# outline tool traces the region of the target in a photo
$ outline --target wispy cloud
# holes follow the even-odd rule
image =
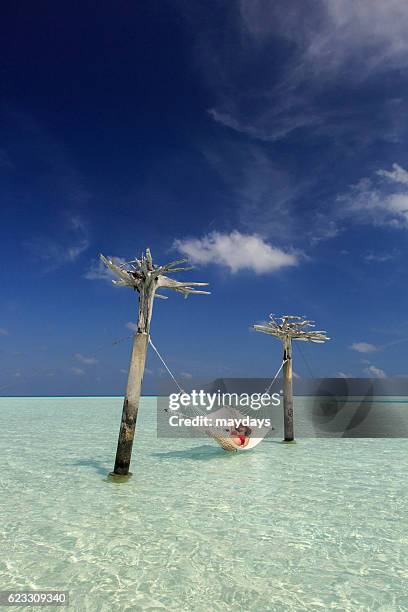
[[[393,163],[391,171],[381,170],[377,171],[377,174],[386,178],[394,182],[403,184],[408,185],[408,172],[396,163]]]
[[[87,250],[90,244],[86,222],[77,215],[73,215],[65,214],[59,228],[56,232],[57,238],[50,238],[47,236],[39,236],[23,243],[25,247],[29,250],[32,256],[36,258],[41,265],[41,272],[46,273],[51,272],[66,264],[75,262],[83,252]]]
[[[356,351],[360,353],[370,353],[378,351],[379,349],[378,347],[370,343],[364,342],[354,342],[350,347],[351,349]]]
[[[373,365],[371,365],[364,369],[364,373],[365,373],[371,377],[376,378],[382,379],[386,378],[386,374],[385,371]]]
[[[339,206],[338,215],[345,217],[350,217],[362,223],[408,229],[408,183],[406,179],[408,172],[397,164],[393,164],[393,171],[378,170],[373,177],[363,178],[356,184],[351,186],[347,193],[338,196],[337,201]]]
[[[181,377],[185,379],[192,379],[193,377],[191,373],[184,371],[183,370],[180,374]]]
[[[5,328],[0,328],[0,336],[6,336],[10,335],[8,330]]]
[[[100,280],[111,283],[116,277],[114,273],[110,269],[106,267],[100,259],[94,259],[91,263],[89,267],[84,276],[87,280]],[[118,265],[125,263],[125,259],[109,255],[108,259],[114,262]]]
[[[399,229],[408,229],[408,171],[398,164],[393,162],[391,169],[379,169],[370,176],[361,178],[357,183],[353,184],[344,192],[335,197],[334,205],[323,213],[315,211],[314,216],[318,229],[316,238],[312,237],[312,243],[333,238],[352,225],[358,224],[362,226],[385,227]],[[370,251],[363,255],[363,259],[369,263],[383,263],[394,260],[398,255],[398,250],[387,252],[376,252]],[[321,224],[317,219],[321,219]]]
[[[254,234],[243,234],[237,231],[229,233],[221,233],[215,231],[200,238],[188,238],[175,241],[174,246],[192,262],[200,265],[215,264],[229,268],[231,272],[235,273],[243,269],[251,270],[257,274],[262,274],[276,271],[283,268],[298,265],[299,257],[295,254],[286,252],[269,244],[261,236]]]
[[[137,331],[137,323],[131,322],[127,322],[126,324],[126,328],[132,331]]]
[[[407,78],[400,69],[408,65],[408,42],[405,33],[408,26],[408,5],[402,0],[330,0],[292,0],[289,11],[285,0],[234,0],[220,5],[216,22],[203,2],[187,9],[184,1],[178,0],[189,26],[197,35],[196,62],[212,94],[213,101],[206,112],[220,128],[216,151],[204,152],[208,160],[230,187],[230,208],[235,216],[232,224],[226,226],[271,237],[275,246],[286,247],[286,243],[317,246],[322,241],[337,237],[345,228],[350,217],[372,223],[404,223],[405,198],[397,194],[384,205],[371,186],[363,182],[346,196],[353,206],[339,199],[330,211],[326,205],[332,186],[326,183],[335,177],[334,167],[339,160],[339,152],[355,155],[370,143],[381,141],[395,142],[402,140],[407,129],[404,121],[405,105],[403,95]],[[300,147],[304,170],[297,165],[281,151],[282,141],[287,141],[284,146]],[[376,179],[400,181],[400,187],[406,179],[403,169],[394,166],[389,176],[377,174]],[[315,167],[309,170],[304,148],[313,156],[323,143],[325,154],[317,159]],[[390,91],[384,84],[385,77],[395,79],[395,88]],[[238,140],[232,132],[245,136]],[[361,155],[362,166],[367,160]],[[225,27],[219,27],[220,19]]]
[[[389,93],[381,90],[367,102],[371,109],[371,114],[351,102],[356,85],[376,75],[406,67],[408,63],[408,45],[406,34],[408,23],[408,8],[404,0],[360,0],[292,0],[289,11],[285,0],[238,0],[227,4],[225,9],[228,28],[221,28],[219,38],[214,31],[204,30],[197,48],[202,68],[216,95],[216,104],[208,110],[214,120],[226,127],[263,141],[272,141],[284,138],[299,130],[328,135],[354,131],[352,126],[360,125],[359,137],[376,138],[380,132],[385,138],[395,139],[394,115],[399,106],[391,104]],[[325,93],[339,91],[339,87],[352,95],[341,96],[341,103],[336,104],[334,96],[328,96],[325,104]]]
[[[89,365],[93,365],[98,363],[98,361],[96,358],[92,357],[87,357],[83,355],[80,353],[76,353],[74,356],[76,360],[84,364]]]
[[[81,376],[85,375],[85,371],[81,368],[75,367],[71,367],[73,368],[70,368],[71,373],[77,376]]]
[[[396,256],[395,252],[391,253],[377,253],[369,252],[364,256],[364,260],[370,263],[382,263],[393,260]]]
[[[381,0],[362,0],[358,2],[351,0],[317,0],[293,0],[290,11],[284,10],[287,6],[283,0],[271,3],[266,0],[240,0],[239,6],[243,24],[250,36],[261,43],[280,30],[282,36],[291,41],[302,53],[303,65],[310,64],[310,71],[317,76],[321,68],[329,74],[344,67],[352,56],[358,63],[357,68],[364,70],[361,79],[373,70],[380,70],[385,66],[403,67],[407,65],[408,42],[405,33],[408,26],[408,10],[404,0],[389,0],[386,4]],[[312,66],[317,62],[319,66]]]
[[[316,127],[323,124],[323,116],[318,114],[317,110],[308,112],[307,110],[299,111],[296,115],[290,116],[283,110],[271,110],[252,124],[253,118],[247,120],[234,117],[232,108],[230,112],[221,112],[214,108],[208,110],[209,115],[217,122],[225,126],[259,140],[268,142],[282,139],[297,129],[308,127]]]
[[[325,214],[316,211],[314,214],[314,222],[312,226],[313,228],[309,234],[311,243],[315,245],[321,242],[335,238],[342,230],[340,223],[337,219],[332,219],[327,213]],[[342,254],[347,254],[343,252]]]
[[[10,150],[14,154],[11,160],[11,152],[0,150],[0,166],[7,169],[12,169],[16,188],[15,193],[18,201],[26,202],[27,208],[38,208],[37,223],[33,225],[30,238],[23,241],[22,245],[39,264],[37,268],[44,275],[69,263],[75,262],[88,247],[90,242],[88,225],[84,220],[84,209],[91,197],[84,180],[67,151],[63,142],[56,139],[54,133],[32,115],[5,107],[0,110],[1,119],[5,122],[12,136]],[[45,218],[41,216],[41,202],[47,205]],[[36,227],[43,226],[45,230],[37,232]]]
[[[245,228],[246,233],[261,233],[273,236],[275,240],[282,242],[292,241],[299,235],[298,218],[294,213],[295,200],[307,189],[310,179],[298,178],[295,182],[291,175],[265,147],[255,143],[242,143],[238,149],[235,144],[224,141],[218,141],[216,147],[208,145],[203,148],[202,152],[210,166],[220,177],[226,188],[227,197],[231,202],[231,206],[234,210],[234,221],[239,227]]]

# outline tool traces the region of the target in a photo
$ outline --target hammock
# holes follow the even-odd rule
[[[230,430],[225,426],[212,425],[211,427],[196,427],[212,439],[222,447],[225,451],[232,452],[252,450],[262,441],[271,430],[268,426],[262,427],[256,426],[256,437],[249,436],[249,442],[244,446],[235,443],[230,434]],[[232,419],[243,420],[244,416],[237,409],[230,406],[222,406],[210,414],[213,423],[217,423],[217,419],[227,421]],[[178,389],[182,393],[187,393],[180,385],[149,336],[149,343],[155,352]],[[287,360],[283,360],[273,379],[263,393],[269,393],[284,365]],[[198,408],[192,404],[189,408],[194,412],[194,416],[204,417],[209,416],[208,411]],[[256,410],[257,419],[262,415],[262,410]],[[187,416],[183,413],[179,410],[180,415]]]

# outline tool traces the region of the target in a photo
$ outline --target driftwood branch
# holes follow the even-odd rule
[[[303,341],[310,341],[316,343],[323,343],[331,338],[327,337],[327,332],[323,330],[312,330],[307,328],[315,327],[314,322],[303,317],[290,315],[285,315],[280,317],[276,317],[271,313],[270,321],[260,324],[253,325],[253,329],[277,337],[283,341],[287,338]]]
[[[155,295],[156,288],[170,289],[182,294],[186,297],[191,294],[208,294],[211,292],[196,289],[195,287],[207,286],[209,283],[197,282],[178,281],[165,275],[193,269],[190,267],[183,267],[179,265],[188,262],[184,259],[179,259],[162,266],[154,265],[150,250],[146,248],[146,253],[142,255],[141,259],[135,259],[120,265],[116,264],[113,260],[108,259],[101,254],[100,257],[103,262],[118,278],[118,280],[112,280],[113,284],[120,286],[128,286],[139,292],[148,293],[165,300],[168,296]]]

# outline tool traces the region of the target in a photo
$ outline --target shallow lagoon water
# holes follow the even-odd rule
[[[324,610],[387,611],[408,610],[408,504],[407,497],[408,439],[300,439],[297,444],[286,445],[269,438],[252,452],[229,455],[208,440],[159,440],[156,434],[156,399],[143,398],[132,464],[133,477],[121,485],[106,479],[114,460],[122,403],[120,398],[0,398],[1,511],[0,516],[0,589],[62,589],[70,592],[70,610],[175,610],[179,611],[256,610]]]

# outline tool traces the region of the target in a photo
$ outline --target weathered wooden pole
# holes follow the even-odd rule
[[[134,334],[133,345],[129,369],[126,393],[124,400],[121,422],[114,468],[112,475],[128,475],[130,464],[137,417],[139,406],[142,382],[145,368],[145,364],[148,344],[148,333],[139,331]]]
[[[170,278],[165,275],[189,268],[174,267],[176,264],[186,262],[180,259],[165,266],[157,266],[153,264],[150,250],[146,248],[146,253],[139,260],[135,260],[119,266],[101,255],[102,261],[120,278],[113,284],[129,286],[138,291],[139,297],[137,330],[134,336],[126,392],[124,399],[122,415],[114,469],[110,476],[127,476],[129,472],[133,443],[140,400],[141,389],[149,340],[150,327],[154,298],[168,299],[168,297],[156,294],[156,288],[168,288],[180,292],[186,297],[191,293],[200,294],[206,294],[210,292],[197,290],[193,287],[206,285],[209,283],[184,283]]]
[[[312,321],[307,320],[303,317],[286,315],[281,317],[274,317],[271,313],[269,322],[253,325],[253,329],[277,337],[283,343],[283,402],[284,424],[284,442],[294,442],[294,423],[293,400],[293,377],[292,354],[292,340],[308,341],[316,343],[323,343],[329,339],[325,331],[313,331],[304,328],[316,327]]]
[[[283,398],[284,420],[284,441],[289,442],[294,440],[293,406],[293,387],[292,364],[292,348],[291,339],[288,335],[284,340],[284,344],[283,361],[284,359],[283,374],[284,378],[283,385]]]

